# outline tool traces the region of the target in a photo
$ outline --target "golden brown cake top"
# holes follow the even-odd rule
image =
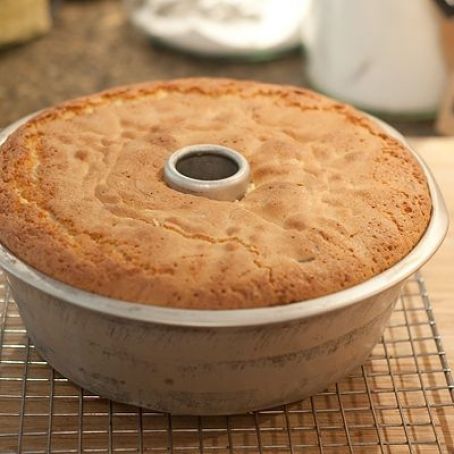
[[[364,281],[396,263],[415,246],[428,224],[431,210],[429,193],[423,172],[407,150],[358,111],[307,90],[249,82],[209,79],[189,79],[119,88],[69,102],[44,111],[13,134],[1,148],[0,215],[0,242],[31,266],[59,280],[94,293],[147,304],[204,309],[245,308],[285,304],[331,293]],[[170,154],[178,148],[197,143],[221,144],[240,151],[250,162],[254,188],[237,202],[225,202],[184,194],[169,188],[163,180],[163,165]]]

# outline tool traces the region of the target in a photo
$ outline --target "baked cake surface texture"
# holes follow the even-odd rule
[[[427,227],[431,211],[430,195],[423,172],[408,150],[355,109],[304,89],[228,80],[206,79],[187,79],[119,88],[69,102],[42,112],[16,131],[1,148],[0,215],[0,242],[25,262],[44,273],[73,286],[110,297],[147,304],[204,309],[249,308],[285,304],[332,293],[361,282],[392,266],[412,250]],[[171,153],[182,146],[203,143],[220,144],[240,151],[251,164],[253,188],[239,201],[223,202],[181,193],[168,187],[163,180],[163,165]]]

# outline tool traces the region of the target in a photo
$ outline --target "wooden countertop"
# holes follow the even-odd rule
[[[454,364],[454,138],[419,138],[410,140],[413,145],[430,167],[443,193],[450,217],[450,227],[444,243],[436,254],[422,270],[433,306],[436,319],[451,368]]]

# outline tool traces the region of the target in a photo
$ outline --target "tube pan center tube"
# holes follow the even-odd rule
[[[181,148],[173,153],[166,162],[164,169],[164,179],[170,187],[181,192],[223,201],[232,201],[240,199],[246,192],[250,177],[250,167],[248,162],[242,154],[230,148],[212,144],[198,144]]]

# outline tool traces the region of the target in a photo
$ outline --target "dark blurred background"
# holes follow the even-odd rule
[[[118,85],[150,80],[195,76],[219,76],[307,86],[302,52],[297,48],[269,61],[255,62],[242,59],[205,58],[170,49],[152,42],[148,36],[129,22],[124,3],[118,0],[60,0],[52,3],[52,23],[48,31],[40,36],[23,43],[9,43],[0,49],[0,128],[25,115],[63,100],[94,92]],[[411,121],[393,118],[388,120],[407,135],[435,135],[433,120]]]

